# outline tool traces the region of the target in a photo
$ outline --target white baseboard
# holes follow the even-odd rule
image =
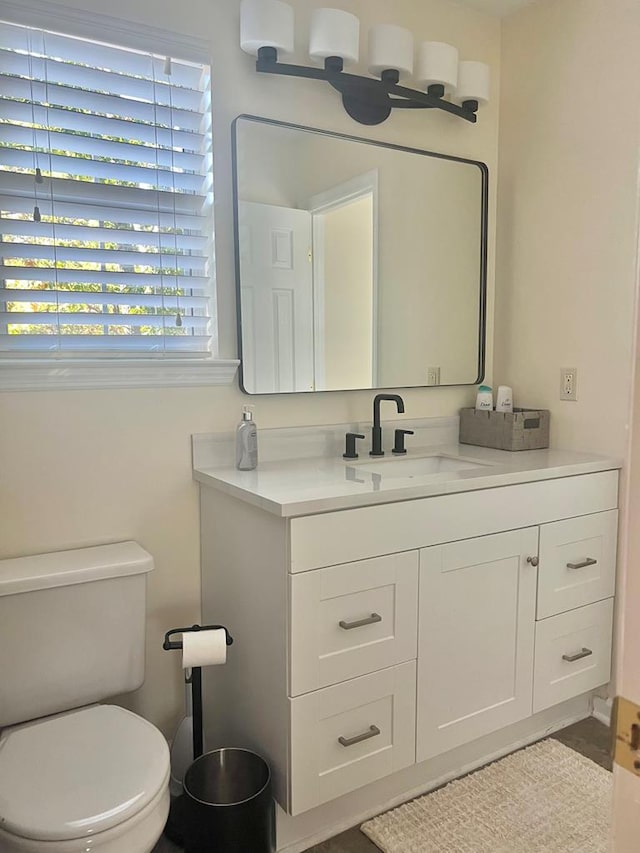
[[[611,697],[606,699],[596,696],[595,695],[593,702],[592,716],[609,727],[611,725],[612,709],[613,701]]]

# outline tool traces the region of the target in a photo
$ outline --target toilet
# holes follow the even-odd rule
[[[113,696],[138,689],[144,679],[146,576],[153,568],[153,558],[139,545],[132,541],[0,561],[0,853],[150,853],[161,835],[169,810],[169,750],[164,736],[150,722],[119,706],[98,703]]]

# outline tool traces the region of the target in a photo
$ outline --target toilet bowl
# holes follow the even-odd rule
[[[0,654],[0,853],[150,853],[161,834],[169,811],[170,750],[162,734],[150,722],[118,706],[97,704],[111,697],[139,689],[145,678],[146,577],[153,569],[153,558],[137,543],[130,541],[0,561],[0,621],[3,637]]]
[[[5,730],[0,737],[0,853],[150,853],[162,832],[169,811],[169,750],[162,734],[147,721],[120,707],[107,705],[90,707],[42,719]]]

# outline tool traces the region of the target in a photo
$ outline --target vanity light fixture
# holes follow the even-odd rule
[[[292,54],[294,49],[294,15],[292,6],[282,0],[241,0],[241,49],[256,57],[256,71],[326,81],[341,94],[345,110],[355,120],[368,126],[384,122],[395,108],[414,109],[439,109],[474,123],[479,105],[489,101],[489,66],[477,61],[458,61],[458,49],[446,43],[424,41],[419,46],[415,81],[418,88],[409,88],[399,83],[414,73],[414,41],[411,32],[393,24],[379,24],[371,27],[368,34],[369,70],[372,77],[348,73],[343,69],[359,60],[360,22],[356,16],[343,10],[332,8],[316,8],[311,16],[309,56],[323,67],[303,66],[280,62],[278,57]]]

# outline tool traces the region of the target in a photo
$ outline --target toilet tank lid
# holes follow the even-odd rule
[[[8,559],[0,560],[0,596],[4,596],[113,578],[150,572],[154,566],[152,556],[133,540],[117,543]]]

